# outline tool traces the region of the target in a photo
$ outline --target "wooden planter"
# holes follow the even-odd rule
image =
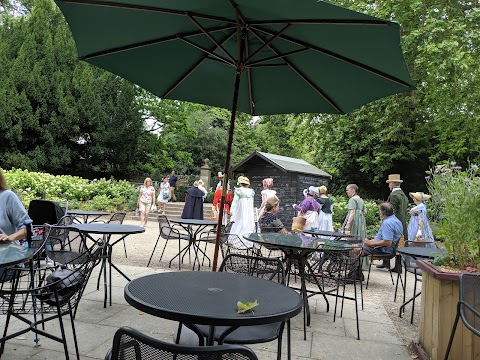
[[[419,344],[426,354],[431,360],[443,360],[455,318],[459,296],[459,274],[442,272],[429,261],[420,259],[417,263],[418,267],[422,269],[422,283],[421,306],[419,337]],[[465,327],[460,318],[450,353],[450,359],[461,360],[476,360],[480,359],[480,338],[474,334]]]

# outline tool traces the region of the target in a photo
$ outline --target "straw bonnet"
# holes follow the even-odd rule
[[[204,181],[201,179],[198,180],[198,185],[201,186],[205,185],[204,184]]]
[[[386,183],[394,182],[395,183],[401,183],[404,181],[400,179],[400,174],[391,174],[389,175],[388,176],[388,180],[386,180]]]
[[[220,178],[223,178],[223,174],[220,170],[217,175],[219,179]]]
[[[415,199],[421,201],[429,200],[431,197],[431,195],[424,194],[423,192],[410,192],[409,195],[412,199]]]
[[[318,188],[313,186],[310,186],[308,189],[308,193],[311,195],[317,195],[318,193]]]
[[[240,176],[237,181],[237,183],[238,185],[243,184],[250,185],[250,182],[248,178],[243,176]]]
[[[318,190],[320,194],[326,194],[327,192],[327,187],[323,185],[319,187]]]

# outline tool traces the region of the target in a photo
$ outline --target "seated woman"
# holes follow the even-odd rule
[[[265,210],[261,217],[260,222],[261,232],[277,232],[283,234],[288,234],[288,232],[279,218],[276,215],[279,209],[279,199],[275,196],[267,199],[265,203]]]

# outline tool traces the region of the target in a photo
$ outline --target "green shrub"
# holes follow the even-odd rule
[[[16,192],[26,208],[32,199],[38,199],[44,197],[49,200],[61,202],[68,201],[68,205],[70,209],[100,210],[112,212],[116,210],[125,210],[132,209],[129,203],[129,199],[136,193],[138,197],[138,190],[127,181],[123,180],[118,181],[111,179],[95,179],[90,181],[76,176],[63,175],[57,176],[45,173],[34,172],[18,169],[3,171],[7,181],[12,190]]]

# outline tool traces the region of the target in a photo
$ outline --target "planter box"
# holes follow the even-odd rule
[[[432,360],[442,360],[444,357],[455,318],[459,296],[459,274],[442,272],[429,261],[424,260],[420,260],[416,263],[422,271],[422,284],[421,307],[419,335],[419,343],[428,357]],[[480,359],[480,338],[465,327],[460,318],[450,353],[450,359],[461,360],[476,360]]]

